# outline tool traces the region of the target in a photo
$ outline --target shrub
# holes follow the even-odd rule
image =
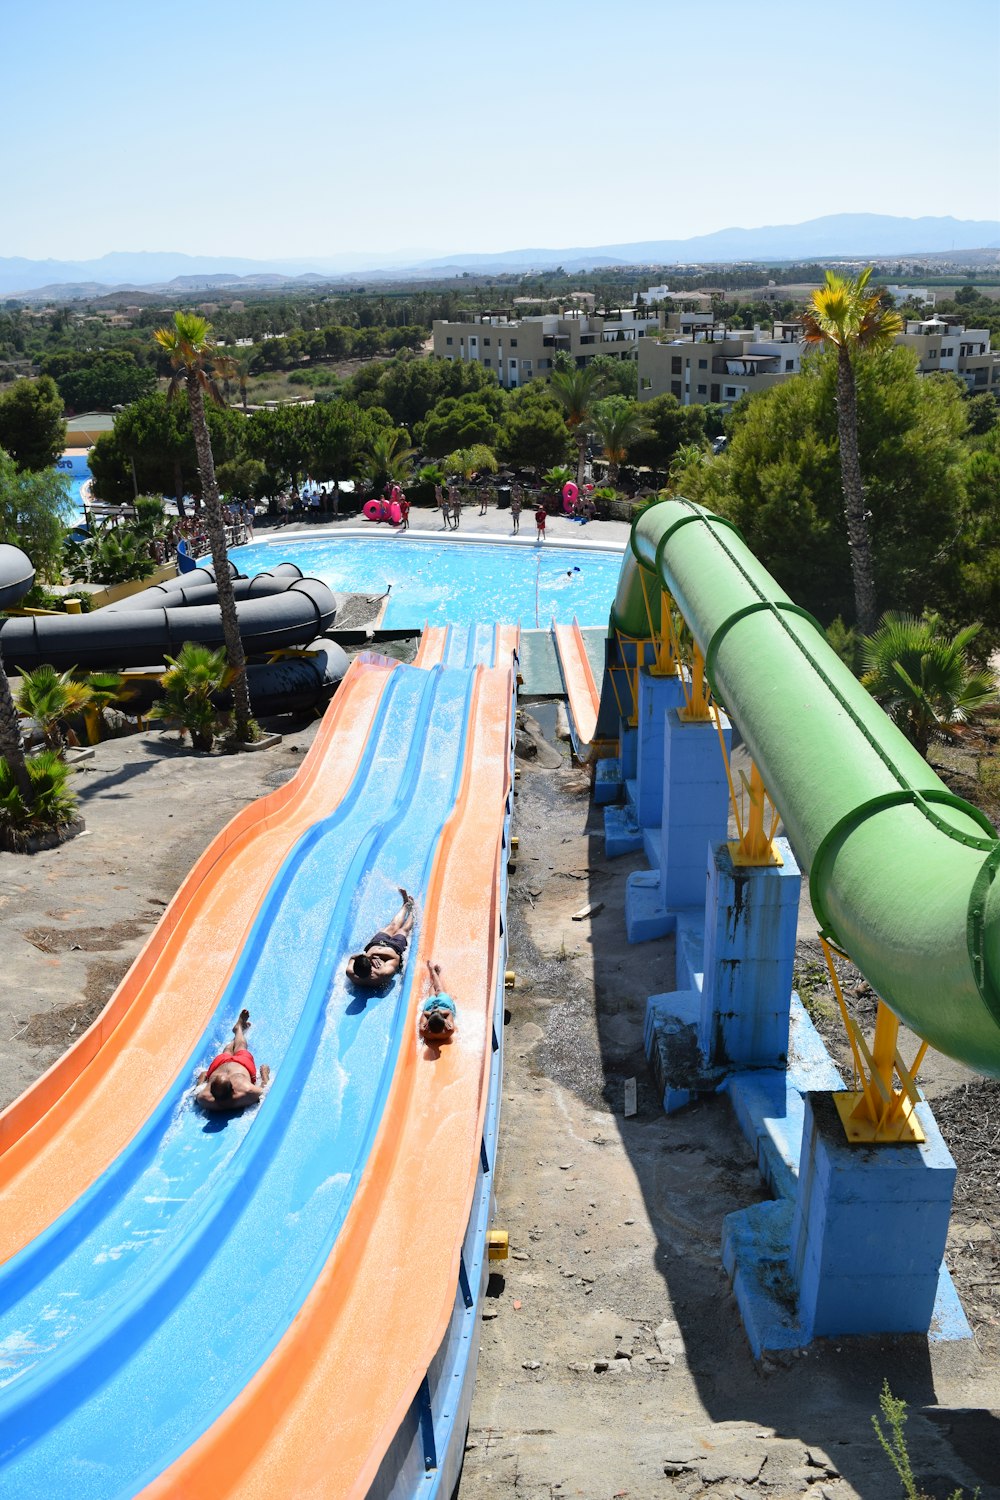
[[[28,759],[27,764],[33,795],[30,804],[26,804],[17,786],[7,761],[0,756],[0,838],[14,848],[23,847],[32,836],[64,827],[74,817],[78,799],[66,786],[69,769],[54,750],[43,750]]]
[[[20,713],[36,722],[42,731],[47,746],[54,751],[60,751],[67,741],[77,743],[75,734],[66,728],[69,721],[84,711],[91,703],[92,693],[86,684],[74,680],[71,671],[59,673],[52,665],[44,664],[31,671],[23,671],[15,702]]]
[[[154,703],[148,715],[148,719],[165,721],[177,725],[182,733],[190,733],[193,749],[212,750],[215,736],[228,726],[229,715],[217,706],[216,698],[233,681],[233,674],[226,661],[225,649],[212,650],[196,643],[186,642],[176,658],[165,658],[171,664],[161,680],[165,696]]]

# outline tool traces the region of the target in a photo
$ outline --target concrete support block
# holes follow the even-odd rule
[[[955,1165],[926,1103],[918,1106],[918,1117],[927,1137],[925,1144],[862,1147],[848,1144],[831,1094],[806,1093],[798,1192],[791,1227],[789,1267],[797,1292],[800,1321],[808,1338],[819,1336],[929,1332],[933,1322],[956,1173]]]
[[[604,810],[605,851],[607,858],[614,858],[624,854],[638,851],[643,845],[642,831],[635,819],[634,808],[629,804],[607,806]]]
[[[657,676],[647,667],[639,672],[639,693],[637,735],[637,812],[640,825],[645,828],[659,828],[662,819],[663,801],[664,726],[666,712],[683,706],[683,692],[679,676]]]
[[[611,757],[598,760],[596,764],[593,795],[595,803],[599,805],[606,805],[618,802],[622,798],[623,784],[620,759]]]
[[[681,719],[677,709],[667,709],[664,721],[663,805],[661,831],[661,897],[667,909],[683,909],[703,906],[706,892],[706,864],[709,848],[727,837],[729,805],[728,783],[715,723],[688,724]],[[727,748],[732,738],[728,720],[723,718],[723,732]]]
[[[735,866],[727,843],[717,844],[709,865],[706,909],[703,1001],[698,1041],[709,1063],[745,1068],[773,1068],[785,1065],[788,1053],[789,1017],[801,876],[788,842],[780,838],[775,845],[783,862],[780,866],[752,867]]]

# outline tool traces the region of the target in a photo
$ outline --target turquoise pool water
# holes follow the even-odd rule
[[[293,561],[307,574],[321,578],[335,591],[378,595],[392,588],[382,626],[395,629],[480,621],[521,624],[524,628],[547,627],[553,619],[569,624],[575,615],[583,626],[606,625],[615,593],[621,564],[621,553],[559,547],[548,543],[518,546],[499,543],[419,540],[396,535],[390,538],[362,537],[255,543],[229,551],[234,564],[250,575],[283,562]]]

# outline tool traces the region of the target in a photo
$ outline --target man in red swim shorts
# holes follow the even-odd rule
[[[246,1032],[250,1026],[249,1012],[244,1008],[233,1028],[233,1041],[198,1076],[199,1087],[195,1095],[196,1101],[208,1109],[218,1111],[237,1110],[262,1099],[271,1071],[266,1065],[261,1067],[259,1084],[255,1060],[246,1047]]]

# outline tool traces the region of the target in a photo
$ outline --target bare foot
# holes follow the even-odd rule
[[[404,903],[408,905],[414,905],[414,898],[403,887],[399,887],[398,889]]]
[[[250,1028],[251,1024],[250,1017],[248,1009],[244,1008],[240,1013],[239,1017],[233,1028],[234,1036],[237,1029],[241,1029],[245,1031]]]
[[[260,1070],[261,1083],[266,1086],[269,1081],[271,1071],[269,1065],[263,1065]]]

